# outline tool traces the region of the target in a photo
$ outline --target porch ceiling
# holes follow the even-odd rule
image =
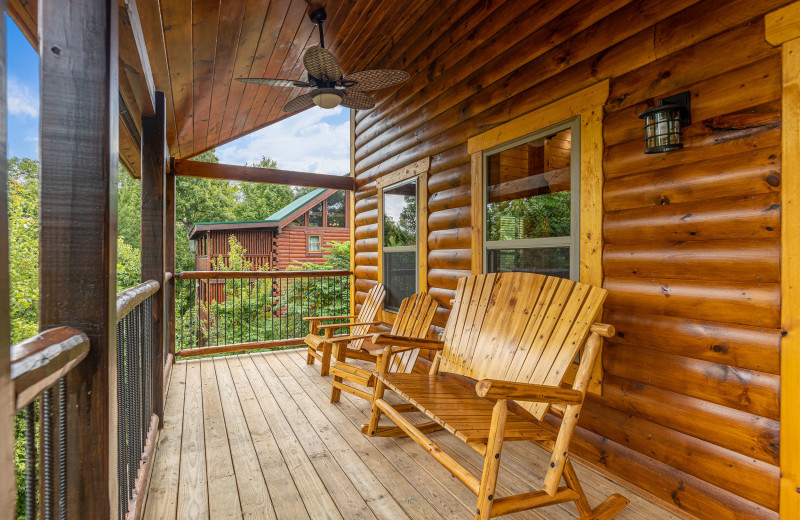
[[[324,25],[326,46],[339,60],[346,73],[380,66],[381,60],[392,45],[410,29],[430,6],[434,0],[404,0],[393,2],[370,0],[141,0],[136,3],[156,89],[165,93],[167,109],[167,137],[171,156],[186,159],[290,116],[282,111],[283,104],[304,90],[251,85],[233,81],[236,77],[274,77],[292,79],[304,77],[302,55],[307,47],[319,44],[319,34],[307,14],[324,5],[329,16]],[[121,61],[120,74],[120,91],[134,122],[146,111],[137,92],[145,92],[144,76]],[[34,46],[37,32],[37,4],[29,0],[10,0],[9,12]],[[123,162],[138,163],[137,133],[120,121],[120,151]],[[125,0],[120,0],[120,57],[136,52],[135,42],[123,17]]]

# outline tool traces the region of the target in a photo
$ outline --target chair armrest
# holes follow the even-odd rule
[[[344,328],[349,328],[357,326],[369,326],[378,325],[382,323],[379,321],[374,321],[370,322],[356,322],[336,324],[328,324],[318,326],[319,330],[333,329]]]
[[[553,386],[531,384],[489,379],[483,379],[477,383],[475,388],[478,396],[482,397],[552,403],[579,404],[583,402],[584,396],[582,392],[571,389],[566,389]]]
[[[376,345],[389,345],[399,347],[405,347],[418,348],[426,350],[441,350],[444,346],[444,342],[437,340],[421,338],[415,338],[385,333],[379,333],[372,336],[371,342]]]
[[[325,338],[324,342],[333,344],[337,343],[354,341],[360,339],[367,339],[372,336],[369,334],[365,334],[363,335],[344,335],[334,336],[329,338]]]
[[[354,319],[358,317],[358,315],[343,315],[341,316],[332,316],[310,317],[303,317],[302,320],[307,321],[318,321],[338,319]]]

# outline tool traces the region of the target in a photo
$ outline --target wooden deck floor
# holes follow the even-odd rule
[[[308,518],[373,519],[471,519],[477,498],[410,439],[367,438],[357,428],[367,420],[368,403],[344,393],[340,404],[329,404],[330,381],[305,364],[301,350],[179,362],[173,368],[165,412],[165,425],[161,433],[144,516],[148,519]],[[548,459],[544,451],[527,442],[506,443],[498,488],[504,495],[537,490]],[[575,465],[591,504],[617,491],[630,499],[632,504],[616,518],[623,520],[677,519],[674,515],[582,465]],[[450,452],[480,476],[481,457],[443,431],[432,435]],[[578,513],[572,504],[564,504],[506,516],[510,519],[575,519]]]

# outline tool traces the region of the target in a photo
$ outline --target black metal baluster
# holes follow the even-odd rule
[[[52,425],[51,418],[52,392],[50,388],[42,392],[41,407],[40,437],[42,449],[41,471],[42,475],[42,518],[45,520],[51,520],[53,512],[53,477],[52,473],[53,453]]]
[[[58,504],[59,520],[66,520],[67,516],[66,509],[67,504],[66,501],[67,494],[66,487],[67,434],[66,425],[66,382],[63,376],[58,383],[58,396],[59,400],[58,411],[58,440],[59,444],[58,463],[59,478],[58,487]]]
[[[36,481],[37,483],[36,472],[37,455],[36,446],[35,417],[35,400],[25,407],[25,417],[26,421],[25,442],[26,465],[25,470],[25,512],[28,519],[36,519]]]

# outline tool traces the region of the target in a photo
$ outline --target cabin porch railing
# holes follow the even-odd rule
[[[350,270],[316,270],[312,271],[197,271],[175,274],[176,357],[186,357],[261,349],[270,349],[302,345],[303,339],[308,332],[308,324],[302,318],[309,316],[340,315],[350,313]]]

